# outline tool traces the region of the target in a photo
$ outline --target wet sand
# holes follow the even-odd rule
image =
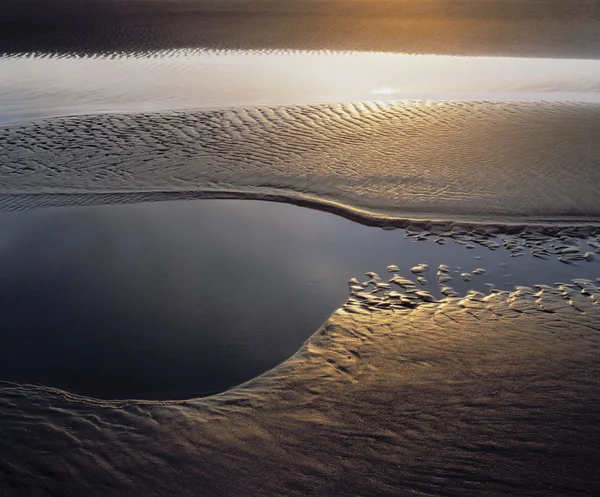
[[[165,48],[302,49],[356,50],[463,55],[494,55],[595,58],[600,52],[600,7],[597,3],[583,0],[509,0],[392,1],[344,0],[313,1],[269,0],[165,0],[98,0],[83,2],[72,0],[4,0],[0,6],[0,53],[50,52],[65,53],[135,52]]]
[[[600,292],[593,271],[577,281],[439,298],[421,291],[416,277],[434,278],[432,264],[428,274],[401,272],[411,285],[390,275],[351,282],[351,297],[294,356],[263,376],[215,397],[182,401],[102,401],[43,386],[0,383],[0,488],[8,495],[203,495],[498,495],[545,496],[594,495],[599,491],[600,395]],[[2,128],[8,136],[2,202],[4,210],[37,208],[57,204],[113,203],[213,195],[268,197],[329,208],[388,228],[395,218],[328,200],[333,182],[349,176],[367,199],[395,199],[384,186],[403,185],[384,171],[388,146],[402,157],[411,157],[393,146],[399,135],[385,131],[402,119],[393,108],[381,125],[355,105],[348,107],[306,107],[207,114],[172,113],[148,116],[104,116],[52,120]],[[499,224],[515,218],[526,224],[542,212],[553,223],[572,224],[568,214],[585,212],[584,229],[549,227],[561,236],[549,241],[547,225],[505,239],[505,247],[517,256],[527,248],[546,258],[585,254],[564,246],[595,224],[594,106],[542,105],[532,121],[527,105],[467,107],[453,105],[461,120],[427,119],[428,111],[417,108],[405,122],[416,127],[412,137],[418,147],[420,125],[432,136],[461,136],[461,127],[486,134],[486,112],[497,113],[489,123],[503,146],[484,139],[491,157],[482,175],[455,151],[480,152],[464,134],[464,148],[448,149],[453,161],[438,169],[445,181],[458,174],[461,182],[462,194],[470,220],[476,219],[485,205],[517,210],[484,213]],[[411,236],[461,240],[466,245],[492,242],[490,230],[467,229],[421,223],[426,232],[416,230]],[[501,140],[530,132],[550,153],[523,138],[518,147],[531,153],[518,169],[500,160],[523,157]],[[306,145],[286,148],[284,140],[267,139],[283,127],[287,138]],[[441,153],[426,155],[434,143],[424,135],[419,153],[439,160]],[[571,148],[552,148],[555,139],[570,136]],[[339,118],[350,125],[336,127],[336,112],[360,116]],[[566,119],[579,125],[551,130]],[[354,145],[341,160],[342,142]],[[297,164],[307,168],[304,178],[296,173]],[[447,202],[450,189],[442,188],[440,198]],[[429,170],[419,163],[413,177]],[[245,170],[264,167],[261,176]],[[368,149],[378,138],[385,146]],[[323,126],[320,115],[334,116]],[[266,129],[269,119],[280,124]],[[597,235],[590,240],[600,250]],[[206,173],[212,181],[198,181]]]
[[[399,225],[411,220],[527,225],[552,223],[597,225],[600,209],[597,185],[600,181],[598,131],[600,127],[600,104],[588,103],[516,102],[362,102],[343,104],[245,108],[208,111],[102,115],[50,119],[0,127],[0,142],[4,144],[1,168],[0,209],[11,210],[53,205],[129,202],[170,198],[257,198],[287,201],[333,211],[368,224]]]
[[[600,292],[593,258],[600,252],[597,141],[600,113],[597,103],[369,102],[60,118],[0,126],[0,210],[11,211],[50,207],[218,197],[284,201],[331,211],[372,226],[408,228],[407,234],[421,243],[462,243],[464,252],[495,249],[521,261],[528,257],[586,274],[561,282],[538,281],[506,290],[474,291],[485,267],[462,267],[457,274],[427,259],[411,269],[396,258],[384,263],[396,266],[350,280],[348,299],[292,357],[258,378],[216,396],[182,401],[104,401],[41,385],[0,382],[0,490],[3,495],[119,496],[132,495],[369,495],[544,496],[597,495],[600,490]],[[595,58],[600,52],[599,6],[585,1],[270,2],[160,1],[94,2],[10,0],[0,4],[0,54],[42,52],[65,54],[128,53],[176,47],[333,49],[423,53]],[[438,287],[439,293],[424,291],[421,277]]]
[[[6,495],[26,495],[43,491],[67,496],[84,495],[302,495],[511,495],[542,496],[595,495],[600,487],[597,453],[600,442],[600,349],[598,287],[590,283],[519,290],[506,294],[457,298],[407,309],[392,302],[389,308],[362,310],[354,304],[336,312],[296,355],[280,367],[242,387],[213,398],[175,403],[107,403],[32,387],[4,385],[0,393],[2,437],[0,471]]]

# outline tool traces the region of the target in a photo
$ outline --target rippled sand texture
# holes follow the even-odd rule
[[[75,0],[4,0],[0,5],[0,53],[50,52],[67,53],[129,52],[165,48],[209,47],[216,48],[259,48],[365,50],[423,53],[573,57],[595,57],[600,51],[600,7],[597,2],[586,0],[289,0],[96,0],[83,2]]]
[[[600,443],[600,289],[589,281],[555,287],[521,288],[511,293],[477,294],[419,305],[411,311],[390,294],[377,305],[351,303],[335,313],[299,353],[277,369],[243,387],[206,400],[170,404],[110,405],[6,384],[0,392],[1,435],[0,474],[9,493],[76,495],[284,495],[528,495],[593,495],[600,485],[596,454]]]
[[[68,203],[112,202],[194,196],[260,196],[317,202],[330,210],[347,211],[367,219],[388,216],[434,219],[521,220],[597,220],[600,214],[598,158],[600,154],[600,104],[457,102],[402,102],[398,103],[364,103],[131,115],[103,115],[57,119],[0,127],[2,150],[0,208],[9,209]]]

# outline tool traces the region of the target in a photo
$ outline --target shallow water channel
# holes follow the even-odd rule
[[[29,54],[0,58],[0,122],[15,122],[42,117],[103,112],[140,112],[182,109],[318,103],[423,99],[452,100],[507,100],[598,101],[600,61],[590,60],[495,57],[466,57],[360,52],[197,50],[192,49],[111,55],[58,57],[48,54]]]
[[[375,271],[385,277],[387,264],[398,264],[402,276],[415,279],[409,269],[422,261],[429,264],[427,289],[440,298],[434,273],[441,262],[450,266],[453,288],[462,294],[469,289],[487,291],[486,283],[502,288],[600,276],[597,261],[568,264],[532,258],[529,254],[515,258],[504,248],[493,251],[477,245],[473,250],[449,241],[443,247],[432,241],[415,241],[404,237],[404,230],[389,231],[361,225],[329,213],[283,204],[243,200],[197,200],[94,207],[57,208],[0,214],[0,305],[3,345],[0,349],[0,380],[45,385],[92,397],[163,399],[189,398],[222,391],[257,376],[291,356],[348,297],[348,278],[364,279],[364,272]],[[488,271],[464,283],[459,273],[472,272],[479,267]]]

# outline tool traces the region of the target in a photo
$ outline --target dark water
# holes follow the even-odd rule
[[[389,231],[363,226],[330,214],[283,204],[235,200],[202,200],[131,205],[50,209],[0,215],[0,311],[2,319],[0,358],[0,379],[13,382],[41,384],[92,397],[166,399],[195,397],[221,391],[257,376],[291,356],[348,297],[347,279],[372,270],[384,275],[387,264],[397,264],[404,276],[411,277],[410,268],[421,262],[429,263],[429,290],[436,290],[435,271],[439,263],[449,264],[455,278],[450,284],[461,293],[473,288],[484,291],[488,282],[506,289],[518,284],[551,283],[577,277],[599,277],[597,262],[566,265],[525,256],[512,259],[505,249],[493,251],[479,246],[471,250],[450,242],[442,247],[431,241],[417,242],[405,239],[403,230]],[[455,272],[470,272],[481,266],[489,271],[466,284]]]
[[[597,35],[600,15],[598,4],[590,0],[494,1],[428,2],[418,1],[328,1],[298,0],[294,1],[184,0],[113,1],[109,0],[3,0],[0,4],[0,53],[48,52],[55,53],[89,53],[198,47],[229,48],[266,48],[388,51],[420,53],[518,55],[525,56],[597,57],[600,44]]]

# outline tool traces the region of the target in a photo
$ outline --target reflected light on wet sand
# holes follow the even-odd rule
[[[261,105],[282,105],[367,100],[400,100],[423,99],[456,100],[558,100],[597,101],[600,88],[600,61],[590,60],[439,56],[357,52],[239,51],[180,50],[139,54],[135,56],[55,57],[32,55],[0,59],[0,122],[11,122],[40,117],[101,112],[131,112]]]

